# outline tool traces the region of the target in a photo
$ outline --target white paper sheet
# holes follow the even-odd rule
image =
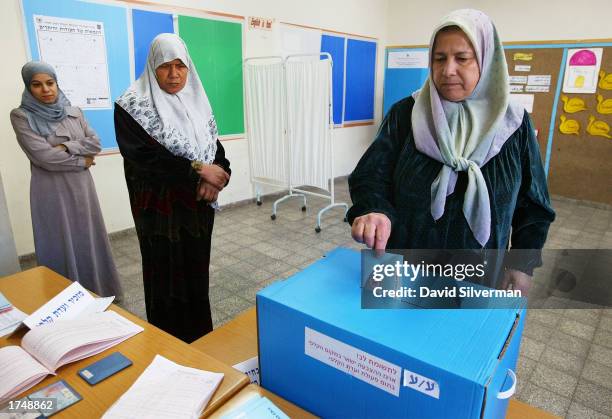
[[[536,85],[527,85],[525,88],[525,92],[542,93],[549,92],[550,90],[550,86],[548,85],[544,86]]]
[[[25,334],[22,340],[22,347],[31,354],[42,364],[51,371],[55,371],[59,367],[68,363],[83,359],[101,352],[117,344],[142,331],[144,329],[113,311],[102,312],[71,320],[66,320],[52,324],[37,327]]]
[[[0,349],[0,404],[13,397],[42,380],[51,372],[33,358],[19,346],[7,346]]]
[[[24,324],[31,329],[46,324],[51,324],[59,320],[69,320],[88,313],[104,311],[111,303],[114,297],[110,297],[95,299],[79,282],[74,282],[38,309],[24,320]]]
[[[517,72],[527,72],[531,71],[531,65],[515,65],[514,71]]]
[[[398,366],[380,358],[309,328],[305,326],[305,354],[337,369],[353,376],[367,383],[393,395],[399,397],[401,374],[402,369]]]
[[[86,109],[92,109],[111,108],[108,68],[104,26],[103,22],[71,19],[39,15],[33,15],[34,26],[41,59],[54,67],[58,76],[58,83],[73,105]]]
[[[595,93],[597,89],[598,77],[598,73],[600,69],[602,60],[603,48],[583,48],[579,49],[569,49],[567,55],[566,68],[564,77],[563,92],[568,93]]]
[[[527,82],[527,76],[509,76],[509,83],[512,84],[526,84]]]
[[[527,84],[533,86],[550,86],[551,82],[551,75],[529,75],[527,80]]]
[[[518,103],[524,106],[528,113],[533,113],[534,95],[532,94],[511,94],[511,100],[513,100]]]
[[[429,51],[392,51],[388,53],[387,68],[394,69],[419,69],[423,68],[425,69],[429,67]]]
[[[249,377],[251,383],[259,385],[260,384],[259,377],[259,371],[258,356],[254,357],[234,365],[232,367],[244,373]]]
[[[135,382],[105,414],[102,418],[119,418],[130,419],[134,418],[163,419],[195,418],[200,415],[212,397],[223,378],[224,374],[205,371],[177,364],[157,354],[153,361],[145,370]]]
[[[510,93],[522,93],[524,90],[524,85],[510,85]]]

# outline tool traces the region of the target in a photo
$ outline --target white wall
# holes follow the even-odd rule
[[[157,0],[159,6],[173,8],[193,8],[249,16],[272,18],[282,21],[379,38],[376,98],[376,122],[380,121],[381,114],[383,54],[386,43],[387,0],[310,0],[306,2],[294,0]],[[20,76],[20,68],[27,60],[19,0],[3,1],[4,10],[0,17],[0,25],[3,29],[0,45],[3,51],[10,51],[10,57],[0,68],[0,115],[6,115],[0,121],[0,171],[4,184],[11,221],[18,253],[23,255],[34,251],[29,204],[29,163],[18,146],[8,118],[10,110],[19,104],[23,86]],[[113,232],[133,226],[123,171],[122,160],[119,155],[107,155],[96,158],[97,164],[92,171],[108,232]],[[376,126],[338,129],[335,134],[335,175],[346,175],[351,171],[375,134]],[[231,184],[220,196],[221,205],[253,197],[253,193],[249,178],[248,144],[246,138],[223,142],[232,165],[233,173]],[[265,46],[261,36],[245,29],[247,35],[245,43],[245,56],[260,55]]]
[[[495,0],[437,0],[425,2],[398,0],[388,0],[388,45],[403,45],[428,44],[432,30],[443,16],[453,10],[467,7],[482,10],[492,18],[503,41],[558,40],[570,40],[612,38],[610,19],[612,15],[612,1],[608,0],[513,0],[509,1]]]

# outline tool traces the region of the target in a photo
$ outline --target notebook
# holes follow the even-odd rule
[[[93,313],[78,319],[66,320],[47,325],[42,325],[34,328],[24,335],[20,346],[7,346],[0,349],[0,404],[4,401],[8,400],[32,387],[45,378],[49,374],[54,374],[59,367],[97,354],[141,332],[143,328],[112,311],[98,313]]]

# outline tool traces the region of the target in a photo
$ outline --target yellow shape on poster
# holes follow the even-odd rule
[[[599,80],[598,87],[605,90],[612,90],[612,73],[608,73],[606,76],[606,72],[604,70],[600,70],[599,75]]]
[[[565,95],[561,95],[561,99],[564,103],[563,109],[567,113],[575,113],[581,111],[588,109],[587,108],[583,99],[578,97],[574,98],[569,98]]]
[[[601,136],[607,138],[612,139],[612,136],[609,134],[611,130],[610,126],[605,122],[600,120],[596,120],[595,116],[589,116],[589,123],[587,127],[587,132],[594,136]]]
[[[514,61],[532,61],[533,59],[533,53],[514,53],[513,58]]]
[[[597,112],[601,114],[612,114],[612,99],[609,98],[604,100],[603,96],[599,94],[597,96]]]
[[[561,115],[560,118],[561,122],[559,126],[559,131],[564,134],[573,135],[578,135],[580,128],[579,122],[573,119],[567,119],[566,115]]]
[[[574,86],[572,86],[576,88],[580,88],[584,87],[585,79],[586,78],[582,75],[578,75],[580,76],[577,76],[574,82]]]

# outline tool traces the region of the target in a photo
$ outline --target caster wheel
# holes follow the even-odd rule
[[[275,220],[276,219],[276,215],[274,214],[271,215],[271,220]]]
[[[307,208],[306,206],[302,206],[301,209],[302,212],[305,212]]]
[[[321,228],[320,227],[316,227],[315,230],[316,233],[320,233],[321,232]]]
[[[348,218],[346,217],[344,217],[343,221],[346,222],[348,222]]]
[[[262,202],[260,201],[258,201],[256,202],[257,206],[261,206],[262,204]]]

